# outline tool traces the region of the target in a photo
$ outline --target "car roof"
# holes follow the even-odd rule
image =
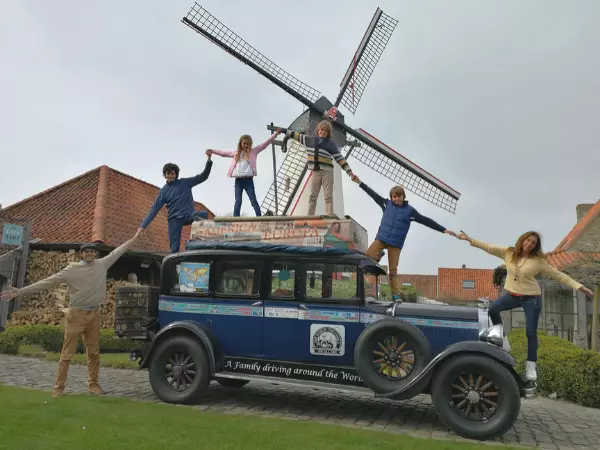
[[[165,260],[183,257],[187,255],[200,255],[209,253],[211,254],[232,255],[242,253],[256,255],[285,256],[293,255],[306,256],[335,257],[346,260],[364,261],[363,265],[367,265],[376,267],[384,273],[382,268],[373,260],[360,251],[354,249],[314,246],[305,246],[282,244],[275,244],[260,242],[237,242],[215,241],[191,241],[187,243],[185,251],[167,256]]]

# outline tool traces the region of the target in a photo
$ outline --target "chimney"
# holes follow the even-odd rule
[[[591,208],[595,206],[595,204],[578,204],[576,207],[577,219],[577,223],[579,223],[582,218],[588,213]]]
[[[464,265],[463,263],[462,268],[465,269],[466,267],[465,263]]]

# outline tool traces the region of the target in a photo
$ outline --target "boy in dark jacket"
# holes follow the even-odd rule
[[[163,205],[166,205],[168,212],[168,230],[171,253],[179,253],[182,230],[183,226],[191,224],[195,220],[208,218],[208,211],[194,211],[194,201],[192,193],[192,188],[208,179],[213,163],[209,155],[204,171],[196,176],[188,178],[179,178],[179,168],[177,165],[170,163],[165,164],[163,168],[163,174],[166,179],[166,183],[157,196],[153,205],[140,226],[141,230],[145,230],[161,209]]]
[[[439,232],[455,236],[457,235],[431,219],[420,214],[414,207],[410,206],[405,198],[405,190],[400,186],[395,186],[390,191],[390,199],[386,199],[379,195],[354,175],[352,179],[381,207],[384,213],[375,239],[366,252],[368,256],[378,261],[381,259],[383,248],[388,250],[389,273],[393,299],[399,300],[400,286],[397,271],[400,254],[412,221],[417,222]]]
[[[333,159],[337,162],[343,170],[347,172],[349,176],[353,176],[352,170],[332,139],[332,125],[328,120],[322,120],[317,127],[317,136],[313,137],[308,137],[305,133],[295,132],[289,129],[284,129],[280,130],[287,136],[284,140],[291,138],[298,141],[301,144],[306,147],[308,168],[311,172],[311,178],[308,215],[315,215],[318,195],[322,185],[324,189],[324,198],[326,206],[326,215],[335,218],[333,208],[333,186],[334,182],[333,173]]]

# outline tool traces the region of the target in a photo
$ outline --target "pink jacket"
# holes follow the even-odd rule
[[[269,145],[275,138],[277,134],[272,134],[266,141],[255,147],[250,150],[249,162],[252,168],[255,177],[257,174],[257,155]],[[213,153],[223,157],[227,157],[232,158],[232,160],[229,167],[227,176],[231,178],[236,162],[233,158],[237,150],[217,150],[211,149]]]

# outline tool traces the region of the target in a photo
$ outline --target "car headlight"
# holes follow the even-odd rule
[[[496,324],[482,331],[479,336],[480,340],[487,342],[502,348],[503,346],[503,339],[504,335],[503,328],[502,324]]]

